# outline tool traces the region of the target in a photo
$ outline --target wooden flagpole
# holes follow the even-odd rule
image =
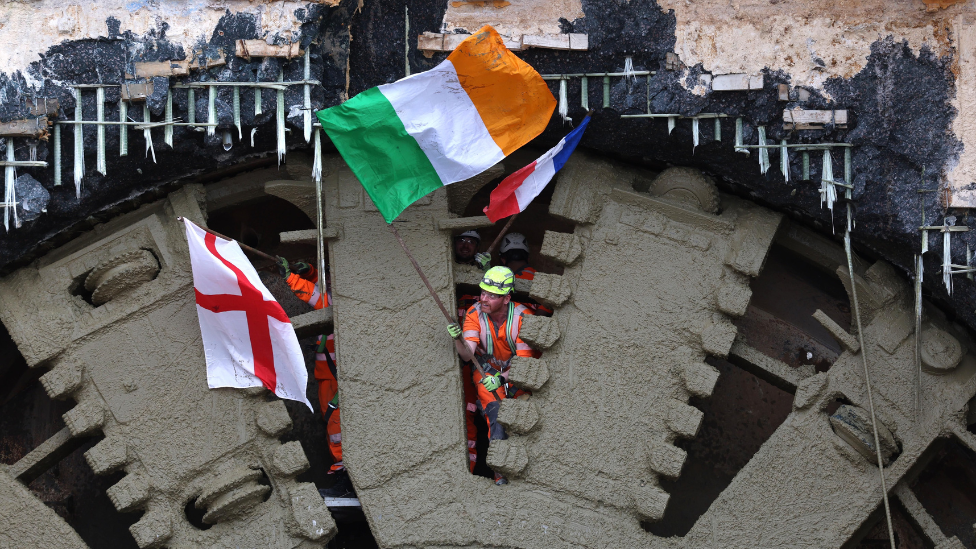
[[[418,263],[412,255],[393,223],[389,223],[388,226],[402,248],[418,274],[426,286],[429,292],[449,323],[456,323],[457,319],[450,314],[442,302]]]
[[[490,255],[498,245],[500,241],[503,237],[508,231],[513,223],[515,219],[519,214],[517,213],[512,215],[499,233],[486,251],[486,253]]]
[[[450,314],[442,302],[427,278],[422,269],[409,250],[393,223],[389,223],[388,226],[395,237],[418,274],[426,286],[430,294],[440,309],[448,323],[456,323],[457,319]],[[477,371],[483,376],[485,376],[485,370],[480,358],[476,355],[472,361]]]
[[[237,242],[242,249],[243,250],[259,256],[277,263],[278,258],[263,252],[219,233],[208,228],[196,225],[201,229],[208,233],[220,238],[231,241]],[[183,221],[184,217],[177,217],[178,221]]]

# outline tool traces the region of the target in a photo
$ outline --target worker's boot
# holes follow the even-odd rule
[[[500,486],[508,484],[508,480],[502,475],[498,472],[494,473],[494,481],[496,485]]]
[[[357,497],[350,479],[345,469],[333,472],[330,472],[328,476],[334,477],[334,483],[329,488],[320,488],[319,493],[324,498],[353,498]]]

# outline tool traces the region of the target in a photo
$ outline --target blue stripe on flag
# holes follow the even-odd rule
[[[581,139],[583,133],[590,120],[590,116],[586,116],[579,126],[563,138],[565,143],[561,151],[554,155],[553,159],[554,167],[554,171],[558,172],[564,165],[571,154],[575,149]]]

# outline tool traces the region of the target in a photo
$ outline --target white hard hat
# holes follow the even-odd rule
[[[480,243],[481,239],[480,234],[475,230],[468,230],[458,235],[454,238],[459,238],[468,237],[473,238]]]
[[[529,248],[524,235],[520,233],[508,233],[503,237],[500,248],[500,253],[504,253],[511,250],[523,250],[528,252]]]

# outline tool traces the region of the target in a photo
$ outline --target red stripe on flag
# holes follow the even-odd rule
[[[526,178],[534,172],[536,165],[536,160],[507,177],[491,192],[489,205],[482,210],[493,224],[503,218],[516,214],[521,211],[514,191],[520,187]]]
[[[252,284],[238,267],[221,256],[216,248],[216,237],[208,233],[205,237],[206,246],[211,253],[236,275],[239,287],[242,295],[222,294],[209,295],[201,293],[195,289],[197,305],[216,313],[231,311],[244,311],[246,315],[249,335],[254,361],[254,372],[268,390],[274,392],[276,385],[276,375],[272,345],[268,320],[269,316],[283,322],[290,322],[287,315],[276,301],[265,301],[262,293]]]

